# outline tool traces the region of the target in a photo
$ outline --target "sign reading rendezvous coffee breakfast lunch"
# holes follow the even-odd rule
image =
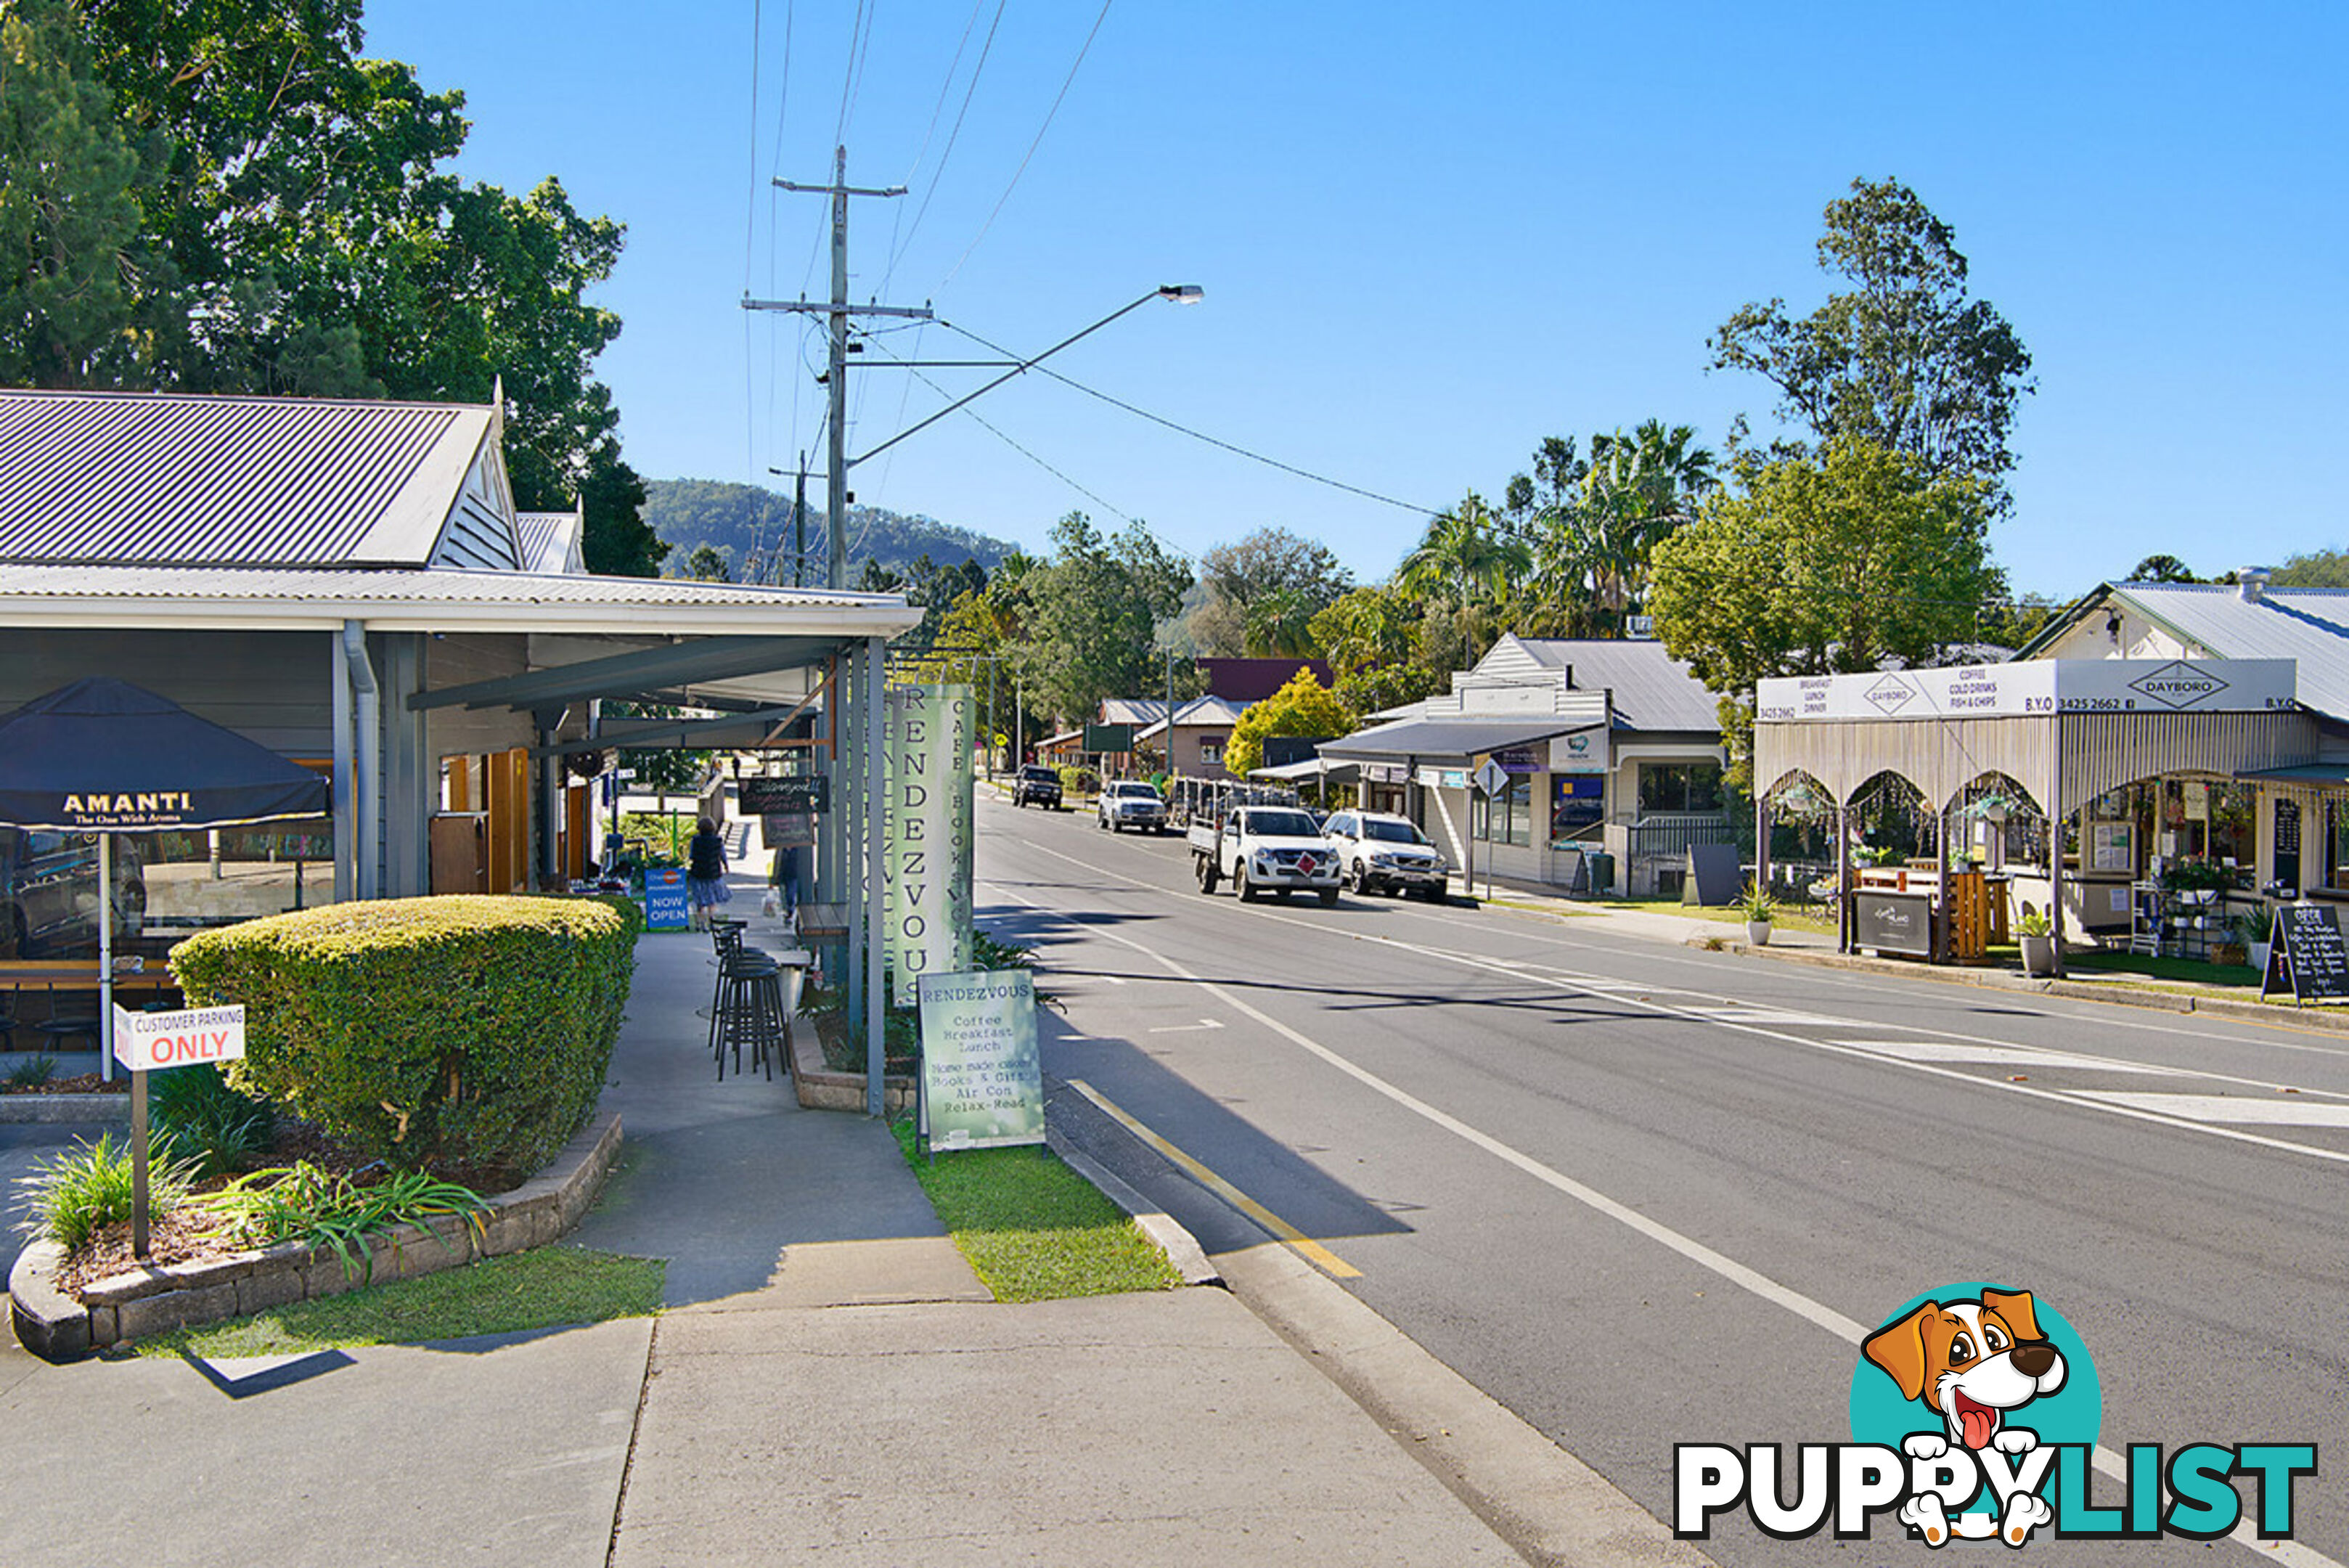
[[[1757,683],[1756,719],[1762,722],[1951,719],[2085,713],[2145,713],[2288,711],[2296,707],[2296,664],[2292,659],[2065,659],[1926,670],[1765,679]]]
[[[885,953],[898,1005],[914,1005],[917,981],[924,975],[967,970],[972,961],[973,803],[974,696],[969,685],[911,684],[888,687],[885,695],[886,803],[885,874]]]
[[[933,1151],[1040,1143],[1045,1140],[1045,1118],[1032,977],[1026,970],[924,974],[917,983],[922,1044],[923,1127]]]

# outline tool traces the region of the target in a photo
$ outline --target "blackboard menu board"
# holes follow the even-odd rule
[[[2302,846],[2302,808],[2299,801],[2280,797],[2274,802],[2273,834],[2273,879],[2295,890],[2300,886]]]
[[[1854,925],[1853,946],[1863,949],[1930,958],[1933,937],[1930,895],[1863,889],[1853,895]]]
[[[2334,909],[2327,905],[2285,904],[2277,908],[2273,940],[2261,990],[2262,998],[2273,991],[2289,990],[2297,1001],[2349,1001],[2349,947],[2345,947]]]
[[[827,779],[822,774],[803,776],[744,778],[738,784],[738,811],[744,816],[787,813],[823,814],[828,803]]]

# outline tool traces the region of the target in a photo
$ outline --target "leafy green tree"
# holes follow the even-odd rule
[[[1312,644],[1334,672],[1336,695],[1357,713],[1373,712],[1415,701],[1443,689],[1444,673],[1421,661],[1423,615],[1419,607],[1392,587],[1357,587],[1315,616],[1308,627]]]
[[[1231,543],[1210,547],[1200,558],[1200,576],[1205,599],[1187,619],[1192,646],[1206,656],[1256,656],[1264,646],[1276,654],[1296,651],[1290,644],[1313,616],[1352,587],[1351,576],[1327,546],[1279,527],[1264,527]]]
[[[2292,556],[2274,571],[2271,580],[2273,586],[2281,587],[2349,587],[2349,551],[2320,550]]]
[[[150,315],[161,265],[145,234],[138,192],[158,176],[161,139],[138,136],[117,119],[110,93],[98,76],[69,7],[59,0],[21,0],[0,14],[0,385],[76,388],[143,384],[152,374],[154,326]]]
[[[1152,692],[1163,683],[1164,668],[1154,644],[1157,623],[1177,612],[1192,576],[1138,523],[1113,538],[1105,538],[1084,514],[1072,511],[1054,525],[1050,563],[1024,570],[1017,585],[1026,599],[1019,666],[1032,708],[1040,706],[1069,723],[1094,715],[1102,698]]]
[[[1224,766],[1227,772],[1241,777],[1263,764],[1263,742],[1273,737],[1332,738],[1348,734],[1357,727],[1357,715],[1308,669],[1302,667],[1278,692],[1245,709],[1235,725],[1225,752]]]
[[[731,581],[727,559],[719,551],[704,544],[694,550],[684,564],[687,577],[698,581],[719,583]]]
[[[1779,417],[1808,431],[1814,441],[1862,441],[1915,459],[1928,477],[1969,476],[1987,483],[1988,511],[2004,510],[2003,478],[2015,463],[2007,441],[2019,398],[2033,389],[2030,357],[2013,328],[1991,304],[1968,296],[1968,261],[1954,244],[1954,232],[1899,181],[1857,179],[1848,196],[1829,202],[1817,254],[1821,269],[1851,284],[1806,317],[1791,317],[1781,298],[1740,307],[1709,339],[1715,367],[1754,370],[1779,389]]]
[[[1655,551],[1651,602],[1662,643],[1721,698],[1723,726],[1733,745],[1732,780],[1740,789],[1750,788],[1751,701],[1755,682],[1764,677],[1870,670],[1891,659],[1911,666],[1929,662],[1942,647],[1973,638],[1982,600],[2003,592],[1982,542],[1986,484],[1980,480],[1930,475],[1920,460],[1862,441],[1838,439],[1816,458],[1788,458],[1755,467],[1734,491],[1719,494]]]
[[[2201,581],[2183,562],[2174,556],[2166,554],[2156,554],[2144,558],[2133,567],[2125,581],[2135,583],[2168,583],[2192,584]]]
[[[1522,543],[1501,533],[1495,516],[1483,498],[1472,490],[1456,507],[1433,520],[1419,545],[1404,560],[1395,581],[1403,593],[1421,602],[1439,601],[1463,610],[1496,603],[1506,596],[1511,578],[1527,569],[1530,556]]]

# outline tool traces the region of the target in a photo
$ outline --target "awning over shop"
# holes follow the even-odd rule
[[[2290,765],[2250,771],[2239,771],[2233,776],[2240,781],[2272,784],[2292,784],[2321,786],[2349,786],[2349,761]]]
[[[1288,763],[1252,770],[1247,775],[1250,779],[1286,783],[1323,778],[1340,783],[1351,783],[1360,770],[1357,763],[1319,756]]]
[[[1321,745],[1320,755],[1331,763],[1410,763],[1415,762],[1435,765],[1465,766],[1476,757],[1602,726],[1588,715],[1565,715],[1550,713],[1468,718],[1409,719],[1371,728]]]

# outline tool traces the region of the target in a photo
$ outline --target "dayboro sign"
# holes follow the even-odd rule
[[[221,1064],[245,1056],[245,1007],[237,1005],[149,1012],[133,1012],[119,1007],[113,1009],[114,1054],[128,1070],[140,1072],[204,1064]]]
[[[972,956],[973,803],[973,692],[963,684],[912,684],[889,687],[885,692],[886,774],[885,952],[899,1005],[913,1005],[921,975],[968,970]]]
[[[2296,663],[2291,659],[2066,659],[1909,670],[1765,679],[1757,684],[1756,719],[1763,722],[1843,720],[1892,721],[2022,716],[2078,712],[2141,713],[2288,711],[2296,707]]]
[[[1027,970],[924,974],[918,979],[925,1129],[934,1150],[1040,1143],[1046,1137],[1032,978]]]

